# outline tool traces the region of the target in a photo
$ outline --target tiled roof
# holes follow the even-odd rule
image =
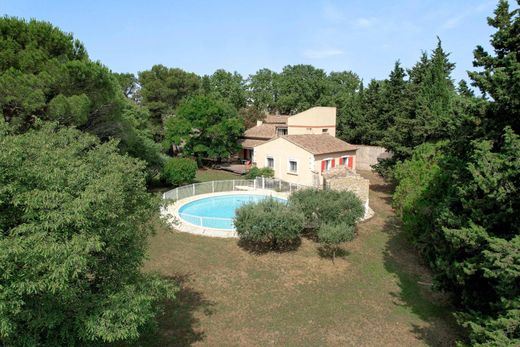
[[[262,144],[266,142],[266,140],[245,139],[243,139],[239,141],[239,142],[243,149],[244,148],[252,148],[258,145]]]
[[[244,137],[249,138],[271,139],[272,138],[276,136],[276,124],[264,124],[266,123],[259,125],[246,130],[244,133]]]
[[[339,139],[328,134],[303,134],[301,135],[286,135],[281,137],[294,144],[302,148],[315,155],[330,153],[349,151],[357,150],[357,147]]]
[[[287,121],[290,116],[284,115],[267,115],[264,121],[264,123],[273,124],[287,124]]]

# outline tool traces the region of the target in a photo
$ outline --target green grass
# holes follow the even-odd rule
[[[331,259],[319,258],[316,244],[305,239],[296,251],[255,255],[239,247],[236,240],[202,237],[163,229],[151,241],[149,249],[150,258],[145,267],[145,271],[156,271],[179,282],[181,289],[175,302],[167,304],[166,312],[159,318],[159,332],[145,337],[137,344],[143,346],[186,346],[190,345],[233,346],[281,345],[286,346],[382,346],[453,345],[459,334],[445,297],[431,290],[431,278],[402,234],[389,204],[388,188],[378,177],[370,175],[371,182],[376,184],[370,196],[371,205],[376,213],[375,217],[359,225],[357,239],[344,245],[345,255],[332,264]]]
[[[218,180],[225,180],[240,179],[241,177],[240,175],[229,172],[223,170],[207,169],[199,169],[197,172],[195,180],[197,182],[204,182]]]

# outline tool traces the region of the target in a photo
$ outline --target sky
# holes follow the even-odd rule
[[[49,21],[66,32],[70,32],[85,44],[91,58],[100,61],[115,72],[137,72],[149,69],[156,63],[200,74],[210,74],[220,68],[241,73],[245,77],[264,67],[279,72],[286,65],[309,64],[327,71],[353,71],[365,80],[386,78],[398,58],[405,67],[412,67],[422,52],[434,49],[438,35],[456,68],[452,77],[456,80],[467,79],[467,70],[472,70],[473,51],[478,44],[489,49],[489,37],[493,31],[487,24],[486,17],[490,16],[496,6],[497,0],[341,0],[274,0],[220,1],[106,0],[74,1],[0,0],[0,14]]]

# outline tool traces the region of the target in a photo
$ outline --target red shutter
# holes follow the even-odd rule
[[[322,160],[321,165],[321,172],[325,171],[326,163],[324,160]]]
[[[353,157],[348,157],[348,168],[351,169],[353,168]]]
[[[344,159],[345,158],[341,157],[339,159],[339,164],[340,166],[344,164]]]
[[[335,167],[335,159],[332,159],[331,166],[331,168]]]

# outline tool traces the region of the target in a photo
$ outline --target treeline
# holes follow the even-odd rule
[[[410,72],[402,94],[395,99],[394,113],[382,142],[396,154],[394,160],[387,163],[386,171],[397,183],[394,199],[394,205],[402,220],[404,228],[434,272],[436,286],[453,294],[459,322],[468,330],[470,346],[520,346],[520,82],[520,15],[518,7],[512,10],[506,1],[500,1],[493,16],[487,22],[496,30],[491,38],[492,52],[488,52],[479,46],[475,49],[473,65],[479,70],[469,73],[471,83],[479,89],[481,96],[475,97],[464,83],[460,85],[459,96],[455,96],[454,89],[447,76],[452,66],[435,51],[430,59],[423,58]],[[388,91],[396,80],[396,69],[389,79],[383,83]],[[422,82],[423,87],[416,87],[418,77]]]

